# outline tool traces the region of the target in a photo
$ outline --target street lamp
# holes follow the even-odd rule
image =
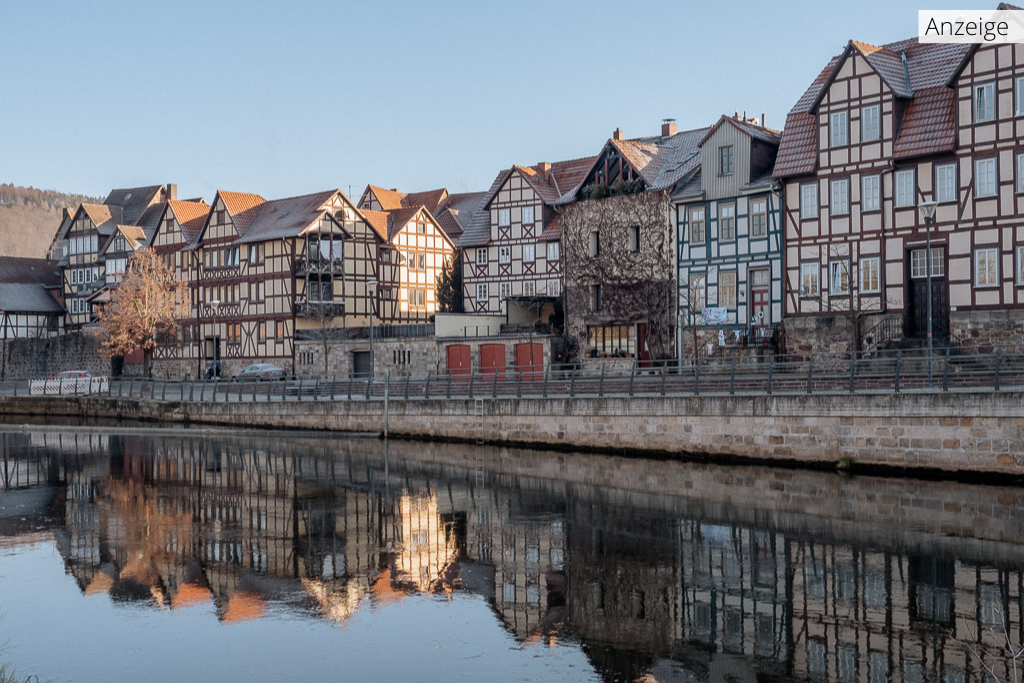
[[[219,339],[217,329],[217,313],[220,303],[220,299],[214,299],[209,302],[213,313],[213,364],[210,369],[211,374],[215,378],[219,377]]]
[[[375,293],[378,280],[370,280],[366,282],[366,287],[370,297],[370,362],[370,379],[373,380],[375,369],[374,342],[374,327],[375,305]]]
[[[938,205],[937,201],[932,200],[919,203],[919,210],[925,222],[926,230],[926,252],[925,256],[926,266],[927,314],[927,341],[928,363],[928,377],[929,387],[932,387],[933,372],[932,363],[933,341],[932,292],[932,260],[930,240],[931,225]]]

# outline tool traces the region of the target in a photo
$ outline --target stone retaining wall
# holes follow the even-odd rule
[[[535,398],[392,400],[389,405],[389,430],[392,435],[612,451],[736,457],[813,464],[834,463],[848,457],[855,465],[1024,475],[1024,406],[1020,393],[954,393],[942,394],[846,394],[803,396],[722,396],[618,398]],[[56,399],[0,399],[0,413],[25,413],[267,427],[380,432],[384,427],[384,403],[380,400],[218,403],[161,402],[95,397]]]

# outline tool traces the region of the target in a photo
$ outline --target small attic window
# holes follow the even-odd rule
[[[129,192],[125,195],[124,200],[125,201],[127,201],[131,199],[132,194],[133,193]]]

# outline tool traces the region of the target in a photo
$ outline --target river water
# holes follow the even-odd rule
[[[231,681],[332,680],[355,681],[728,681],[955,682],[995,680],[967,649],[1021,641],[1024,552],[1024,488],[900,479],[459,445],[316,435],[146,432],[54,427],[0,431],[0,667],[52,681]],[[1006,656],[987,659],[999,681],[1013,677]]]

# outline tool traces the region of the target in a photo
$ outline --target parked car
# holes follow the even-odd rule
[[[76,370],[69,371],[64,371],[56,374],[49,378],[49,380],[68,380],[89,379],[93,376],[88,371]]]
[[[285,370],[280,367],[273,364],[265,363],[260,363],[251,365],[232,375],[232,380],[254,380],[258,381],[283,379],[286,375]]]

